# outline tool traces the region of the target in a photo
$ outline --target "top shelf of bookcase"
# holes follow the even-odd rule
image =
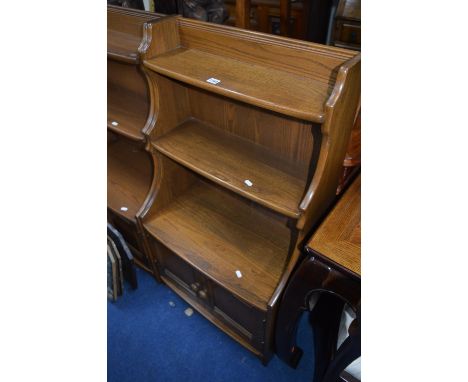
[[[141,37],[121,32],[114,30],[108,30],[107,35],[107,54],[109,58],[119,61],[135,64],[139,62],[138,49],[141,41]]]
[[[272,68],[266,68],[259,65],[209,53],[195,49],[189,49],[181,47],[145,61],[144,65],[156,72],[179,81],[234,99],[276,112],[301,119],[319,123],[323,122],[324,114],[324,105],[332,90],[332,85],[303,76]]]
[[[143,37],[143,23],[162,18],[162,15],[133,9],[108,5],[107,10],[107,54],[108,58],[118,61],[131,64],[137,64],[139,61],[139,56],[138,49]]]

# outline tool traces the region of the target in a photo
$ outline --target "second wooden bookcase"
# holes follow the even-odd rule
[[[147,149],[153,157],[154,175],[147,202],[137,217],[143,229],[147,246],[163,281],[207,318],[266,362],[273,353],[273,329],[278,300],[299,257],[303,240],[333,202],[360,92],[360,56],[354,52],[170,16],[144,26],[144,46],[141,57],[150,87],[151,104],[149,122],[151,126],[147,131]]]
[[[137,264],[148,272],[156,275],[153,268],[153,261],[149,258],[144,245],[143,236],[136,217],[137,213],[143,205],[151,185],[153,177],[153,169],[151,157],[145,149],[145,138],[150,105],[150,97],[146,78],[141,68],[140,54],[138,50],[143,39],[143,24],[162,17],[160,15],[114,6],[108,6],[107,11],[107,128],[108,132],[107,155],[107,194],[108,220],[123,234],[133,253]]]

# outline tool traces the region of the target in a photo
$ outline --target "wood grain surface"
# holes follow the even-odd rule
[[[162,15],[115,6],[107,6],[107,52],[108,58],[123,62],[135,64],[139,62],[139,58],[138,49],[143,37],[143,24],[149,21],[161,18]]]
[[[200,181],[188,189],[151,220],[144,223],[144,227],[158,240],[197,269],[211,278],[242,299],[261,309],[266,310],[268,301],[279,279],[286,261],[289,243],[289,230],[275,220],[270,219],[255,208],[211,184]],[[242,278],[236,277],[236,271],[241,271]]]
[[[143,140],[144,138],[142,131],[147,119],[148,111],[148,101],[140,94],[128,90],[120,86],[111,86],[108,87],[107,100],[107,125],[108,129],[134,140]]]
[[[210,127],[196,120],[189,120],[169,133],[158,139],[153,144],[156,149],[181,164],[235,192],[285,215],[295,218],[299,216],[299,203],[305,191],[306,181],[303,168],[281,160],[270,151],[245,139],[240,138],[223,130]]]
[[[350,186],[328,216],[313,235],[307,245],[312,250],[326,257],[345,268],[350,270],[360,276],[361,274],[361,176],[359,175]]]
[[[263,66],[231,59],[192,49],[179,48],[144,62],[145,66],[156,72],[212,92],[287,115],[315,122],[322,122],[324,117],[324,101],[330,95],[332,88],[327,84],[305,77],[274,69],[266,70]],[[221,82],[215,84],[208,82],[211,78]]]
[[[146,197],[149,190],[152,178],[152,167],[151,160],[148,154],[139,147],[124,139],[118,139],[115,141],[108,143],[107,154],[107,199],[108,207],[117,214],[125,217],[130,220],[135,221],[135,216],[142,205]],[[126,207],[128,211],[122,211],[120,207]]]
[[[334,202],[336,192],[360,94],[360,57],[356,52],[176,17],[145,24],[143,42],[140,51],[152,98],[148,129],[144,130],[147,150],[151,152],[155,169],[149,194],[137,217],[147,247],[157,261],[162,277],[173,281],[188,293],[184,296],[195,306],[199,303],[208,310],[207,316],[234,331],[257,350],[265,363],[272,355],[275,318],[279,300],[303,250],[304,240]],[[263,315],[255,316],[240,308],[244,303],[255,309],[261,309]]]

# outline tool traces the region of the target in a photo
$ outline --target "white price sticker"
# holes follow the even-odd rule
[[[216,85],[221,82],[221,80],[214,78],[210,78],[206,80],[206,82]]]

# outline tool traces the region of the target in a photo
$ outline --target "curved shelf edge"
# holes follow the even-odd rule
[[[119,135],[134,141],[138,142],[142,142],[146,139],[145,138],[143,133],[138,134],[124,130],[120,128],[113,125],[112,126],[112,121],[107,121],[107,129]]]
[[[302,215],[303,212],[298,209],[294,210],[280,206],[254,194],[232,184],[192,163],[177,156],[166,150],[162,149],[153,143],[152,146],[157,151],[190,170],[191,170],[209,180],[249,200],[290,218],[295,219],[299,219]]]
[[[129,216],[129,215],[122,212],[122,211],[115,208],[108,204],[107,203],[107,208],[113,213],[123,219],[124,219],[133,224],[135,224],[137,223],[136,218],[136,216]]]
[[[134,52],[121,52],[107,50],[107,58],[116,61],[122,62],[124,63],[137,65],[140,61],[140,59],[138,53]]]

